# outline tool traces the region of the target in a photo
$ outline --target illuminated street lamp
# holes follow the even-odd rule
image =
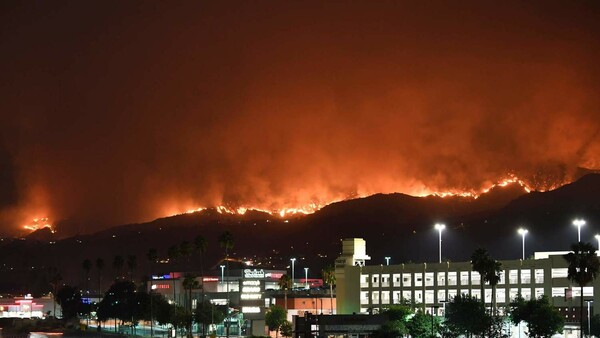
[[[442,251],[441,247],[442,239],[441,234],[443,229],[445,229],[445,224],[437,223],[434,226],[437,231],[438,229],[439,237],[439,263],[443,262],[442,261]]]
[[[224,271],[225,265],[220,265],[221,271],[221,283],[223,283],[224,277]]]
[[[389,265],[389,260],[390,262],[391,257],[386,256],[385,258],[386,262],[386,265]]]
[[[522,237],[522,260],[526,259],[525,258],[525,237],[528,232],[528,230],[521,228],[517,230],[519,231],[518,232]]]
[[[598,234],[596,235],[595,236],[596,240],[597,238],[598,244],[598,249],[600,252],[600,235]]]
[[[306,267],[304,268],[305,272],[305,288],[308,289],[309,289],[308,282],[308,269],[310,268]]]
[[[292,279],[291,279],[292,281],[292,290],[294,286],[295,265],[294,264],[296,260],[296,258],[292,258],[290,259],[291,261],[292,266],[291,264],[292,269],[291,267]]]
[[[578,230],[578,242],[581,242],[580,231],[581,227],[586,224],[585,220],[581,219],[576,219],[571,223],[576,226],[577,226]]]

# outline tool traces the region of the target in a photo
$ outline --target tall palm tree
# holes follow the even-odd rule
[[[471,260],[472,270],[478,272],[480,276],[481,298],[482,303],[485,303],[484,290],[485,275],[486,275],[491,259],[487,250],[482,248],[477,248],[471,256]]]
[[[153,280],[152,276],[153,270],[153,266],[156,262],[158,258],[158,254],[157,249],[151,247],[148,251],[146,256],[149,262],[150,266],[149,272],[150,288],[149,295],[150,293],[150,334],[152,338],[153,336],[153,294],[152,296],[153,290]]]
[[[207,240],[201,235],[197,235],[194,240],[194,252],[199,253],[200,271],[200,275],[202,281],[204,276],[203,267],[203,262],[204,254],[207,249]],[[201,308],[203,309],[205,302],[205,294],[204,281],[201,286],[202,297],[200,303]],[[202,334],[205,334],[206,329],[205,325],[202,325]]]
[[[234,245],[234,240],[233,236],[229,231],[225,231],[219,236],[218,241],[221,247],[225,249],[225,254],[227,275],[226,286],[227,301],[226,324],[226,337],[229,338],[229,279],[229,250],[233,249]]]
[[[113,262],[113,269],[115,270],[116,276],[115,278],[116,280],[120,278],[121,276],[121,271],[123,267],[124,263],[124,260],[122,256],[118,255],[114,257]]]
[[[169,261],[172,265],[172,273],[171,277],[173,285],[173,300],[177,305],[176,296],[176,289],[174,269],[173,265],[174,265],[176,260],[180,257],[180,248],[178,245],[174,245],[170,247],[169,246],[167,253],[168,253]]]
[[[284,300],[285,308],[286,312],[288,308],[287,296],[288,290],[290,290],[292,286],[292,282],[290,277],[286,274],[285,274],[280,277],[280,278],[278,282],[279,288],[284,291]]]
[[[180,255],[186,259],[186,269],[190,270],[189,269],[189,258],[190,258],[192,254],[194,249],[192,243],[190,243],[190,242],[185,240],[180,243]]]
[[[92,267],[92,262],[88,259],[86,258],[82,263],[82,268],[84,272],[84,288],[85,288],[84,292],[87,291],[88,291],[89,274]]]
[[[330,301],[331,313],[333,316],[333,286],[336,282],[335,268],[331,265],[329,265],[322,270],[322,277],[324,282],[329,285],[330,291]]]
[[[49,281],[53,289],[53,315],[56,319],[56,297],[58,288],[62,281],[62,277],[60,273],[56,267],[50,267],[49,270],[50,279]]]
[[[130,279],[133,283],[134,277],[133,279],[134,272],[137,266],[137,257],[134,255],[129,255],[127,259],[127,264],[129,271],[130,275]]]
[[[499,261],[493,259],[488,263],[488,267],[486,270],[485,278],[485,282],[488,282],[492,287],[492,313],[496,316],[496,287],[499,282],[501,277],[502,265]]]
[[[104,259],[100,258],[97,258],[95,263],[97,271],[98,285],[98,294],[99,298],[101,297],[102,293],[101,282],[102,284],[102,271],[104,268],[105,264]],[[98,324],[97,329],[100,333],[101,331],[101,322],[98,318]]]
[[[183,288],[188,292],[188,295],[185,306],[188,315],[192,316],[192,290],[199,288],[200,285],[196,279],[196,276],[188,272],[184,277],[182,284]],[[192,337],[192,324],[190,320],[188,328],[188,337]]]
[[[568,279],[580,286],[580,337],[583,337],[583,305],[584,301],[583,292],[583,287],[593,281],[597,277],[600,272],[600,261],[596,254],[596,250],[591,243],[578,242],[571,246],[571,252],[563,256],[568,263]]]

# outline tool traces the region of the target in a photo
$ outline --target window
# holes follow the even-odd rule
[[[389,287],[390,274],[382,274],[381,277],[381,286],[384,287]]]
[[[452,286],[456,286],[457,284],[457,272],[448,272],[448,285]]]
[[[400,287],[401,285],[401,283],[400,274],[393,274],[393,286],[396,287]]]
[[[379,276],[378,274],[374,274],[373,276],[372,274],[372,280],[371,278],[372,286],[372,287],[376,287],[379,286]]]
[[[542,288],[536,288],[535,291],[535,298],[537,299],[542,296],[544,295],[544,289]]]
[[[446,294],[445,290],[438,290],[437,295],[437,302],[446,302],[447,300],[446,298]]]
[[[434,291],[432,290],[426,290],[425,293],[425,303],[428,304],[433,304],[434,302]]]
[[[456,289],[451,289],[453,290],[448,290],[448,301],[452,301],[453,298],[457,296],[457,292],[458,293]]]
[[[515,299],[518,295],[519,293],[519,289],[517,288],[511,288],[509,292],[509,301],[511,301]]]
[[[422,291],[418,290],[419,291],[415,291],[415,297],[414,301],[417,303],[421,303],[423,302],[423,298]]]
[[[474,285],[480,285],[481,279],[480,274],[477,272],[472,272],[471,275],[471,284]]]
[[[402,293],[402,297],[404,301],[412,302],[412,296],[411,291],[403,291]]]
[[[505,289],[497,289],[496,292],[496,299],[497,303],[502,303],[506,302],[506,298]]]
[[[521,296],[526,300],[530,300],[531,298],[531,289],[529,288],[522,288],[521,291]]]
[[[509,284],[518,284],[518,270],[510,270],[509,273]]]
[[[472,289],[471,292],[471,296],[476,298],[480,300],[482,299],[481,296],[481,290],[479,289]]]
[[[434,284],[434,273],[430,272],[432,273],[425,273],[425,285],[428,286],[433,286]]]
[[[394,304],[398,304],[401,303],[402,299],[400,291],[394,291],[392,295],[392,301]]]
[[[460,281],[461,285],[468,285],[469,283],[469,272],[467,271],[461,271],[460,274]]]
[[[535,283],[538,284],[543,284],[544,282],[544,270],[542,269],[535,269]]]
[[[445,284],[446,279],[445,272],[438,272],[437,275],[437,285],[440,286],[444,286]]]
[[[497,284],[501,285],[505,284],[505,280],[506,270],[504,270],[500,272],[500,276],[499,283]]]
[[[372,299],[372,303],[375,304],[379,304],[380,298],[380,296],[379,291],[373,291],[371,295]]]
[[[565,297],[565,288],[561,287],[553,287],[552,290],[552,297]]]
[[[367,291],[361,291],[360,294],[360,301],[361,305],[364,304],[369,304],[369,292]]]
[[[527,269],[525,270],[521,270],[521,284],[530,284],[531,282],[531,270]]]
[[[403,287],[409,287],[411,286],[411,282],[412,278],[411,274],[407,273],[404,273],[403,275],[402,273]]]
[[[485,303],[492,303],[492,289],[484,289],[484,293]]]
[[[414,274],[415,278],[415,287],[421,287],[423,284],[423,274],[421,273],[416,273]]]
[[[568,268],[552,268],[551,273],[551,277],[554,278],[567,278],[568,274]]]
[[[369,286],[369,276],[367,275],[362,275],[360,276],[361,284],[361,288],[368,288]]]
[[[381,294],[381,304],[389,304],[390,302],[390,292],[388,291],[382,291]]]

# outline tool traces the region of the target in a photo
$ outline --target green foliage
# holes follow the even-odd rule
[[[387,308],[382,311],[383,312],[381,313],[386,315],[390,321],[398,320],[406,322],[408,320],[408,316],[412,315],[414,312],[409,306],[400,304],[394,304],[396,305],[391,305]]]
[[[440,322],[439,318],[434,317],[430,314],[426,314],[421,311],[419,311],[408,321],[407,326],[409,334],[413,337],[431,337],[433,332],[433,337],[439,331],[440,327]]]
[[[563,256],[569,264],[568,271],[568,279],[582,287],[589,283],[598,276],[600,269],[600,261],[597,256],[593,244],[580,242],[572,245],[571,250],[573,251]]]
[[[286,274],[283,274],[278,281],[278,285],[280,289],[286,291],[291,289],[292,287],[292,282],[290,277]]]
[[[269,309],[265,316],[265,321],[270,331],[276,331],[278,332],[281,328],[282,324],[287,321],[286,319],[287,315],[286,310],[280,306],[276,305],[272,305]]]
[[[99,303],[98,310],[98,317],[101,321],[105,321],[111,318],[117,318],[124,322],[136,322],[140,319],[145,318],[149,318],[149,297],[147,293],[143,292],[137,292],[134,284],[130,281],[118,281],[113,284],[105,294],[103,300]]]
[[[321,272],[323,279],[324,283],[328,285],[335,285],[336,281],[335,268],[331,265],[327,265]]]
[[[281,326],[281,333],[283,337],[292,337],[293,333],[293,328],[292,323],[288,322],[290,321],[285,321]]]
[[[62,319],[69,320],[77,317],[80,310],[82,308],[81,295],[78,289],[74,287],[66,285],[59,289],[55,297],[56,302],[61,306],[62,312]]]
[[[199,305],[194,312],[194,321],[199,324],[208,325],[214,323],[222,323],[226,316],[226,306],[218,306],[214,304],[209,301],[205,301]]]
[[[405,322],[400,320],[393,320],[387,322],[379,329],[373,333],[373,338],[391,338],[402,337],[409,333]]]
[[[595,314],[597,315],[592,316],[590,320],[590,330],[592,335],[598,337],[600,337],[600,314]],[[583,329],[584,327],[584,334],[588,335],[591,333],[589,332],[588,331],[588,326],[587,315],[585,319],[584,317]]]
[[[153,292],[151,296],[152,298],[153,311],[154,319],[161,325],[165,325],[171,323],[171,316],[173,305],[169,304],[167,300],[161,295]]]
[[[551,305],[547,296],[543,296],[537,299],[526,301],[520,296],[514,301],[510,303],[510,311],[511,321],[516,325],[522,321],[527,322],[528,333],[529,337],[536,338],[549,337],[556,333],[561,333],[564,325],[564,320],[558,310]]]
[[[474,297],[462,294],[464,295],[458,295],[449,302],[446,309],[446,324],[449,330],[456,334],[470,335],[468,334],[481,335],[490,324],[490,317],[486,312],[484,304]]]

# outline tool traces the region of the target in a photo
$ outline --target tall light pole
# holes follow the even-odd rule
[[[296,258],[291,258],[291,264],[292,282],[292,290],[294,287],[295,269],[295,265]]]
[[[223,283],[224,279],[224,271],[225,265],[220,265],[221,271],[221,284]]]
[[[442,261],[442,246],[441,248],[442,240],[442,236],[441,238],[442,230],[446,229],[445,228],[445,224],[437,223],[434,226],[437,231],[438,229],[439,237],[439,263],[443,262]]]
[[[386,261],[386,265],[389,265],[389,260],[390,262],[391,257],[387,256],[385,258]]]
[[[581,219],[576,219],[571,223],[576,226],[577,226],[578,230],[578,242],[581,242],[580,231],[582,226],[586,224],[585,220]]]
[[[525,237],[529,230],[521,228],[517,230],[519,231],[518,232],[522,237],[522,260],[525,260]]]
[[[600,234],[596,234],[598,235],[595,235],[596,240],[597,238],[598,244],[598,249],[600,252]]]
[[[308,289],[309,289],[308,284],[308,269],[310,268],[306,267],[304,268],[305,272],[305,288]]]
[[[590,315],[590,303],[594,301],[586,301],[587,303],[587,313],[588,331],[588,336],[591,337],[591,332]]]

